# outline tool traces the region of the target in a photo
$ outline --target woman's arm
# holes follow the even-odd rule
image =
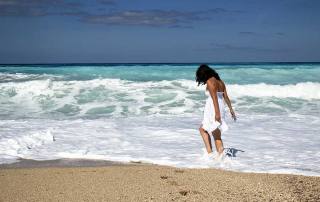
[[[224,99],[229,108],[231,114],[233,119],[236,120],[236,117],[234,112],[232,106],[231,102],[227,93],[227,90],[225,85],[223,82],[224,94],[223,92]]]
[[[221,123],[221,117],[219,107],[217,95],[217,87],[216,82],[214,78],[210,78],[209,80],[208,78],[207,85],[208,91],[209,91],[213,101],[215,113],[215,120]]]

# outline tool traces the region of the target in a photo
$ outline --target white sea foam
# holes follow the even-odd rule
[[[0,81],[1,83],[6,82],[18,82],[34,80],[38,80],[53,79],[58,79],[63,77],[61,76],[56,75],[42,74],[34,74],[16,73],[1,73],[0,71]]]
[[[236,85],[238,84],[233,85],[229,85],[229,90],[233,97],[239,97],[247,96],[256,97],[265,97],[288,98],[298,98],[307,100],[314,99],[320,99],[320,83],[307,82],[303,83],[294,84],[286,85],[273,85],[262,83],[258,84]]]
[[[60,91],[72,90],[77,93],[80,90],[93,89],[99,87],[103,87],[107,90],[128,91],[141,92],[151,88],[160,89],[167,91],[174,89],[177,90],[204,90],[203,86],[198,87],[194,81],[189,80],[159,81],[137,82],[115,79],[97,79],[82,81],[53,81],[49,79],[47,80],[36,80],[17,83],[9,82],[0,84],[0,88],[3,90],[10,89],[14,89],[23,95],[34,95],[47,94],[51,96]],[[236,84],[227,84],[229,90],[233,96],[240,97],[244,96],[259,97],[297,98],[309,100],[310,99],[320,99],[320,83],[310,82],[305,82],[303,83],[285,85],[277,85],[261,83],[257,84],[246,84],[242,85]]]
[[[37,148],[55,141],[55,137],[51,134],[51,130],[50,128],[45,131],[43,131],[36,129],[32,132],[26,131],[19,126],[15,130],[5,125],[9,123],[1,123],[0,125],[4,130],[1,135],[0,142],[0,159],[2,158],[3,163],[10,162],[10,159],[23,158],[29,158],[30,153],[37,152]],[[20,135],[15,135],[16,132]],[[9,124],[12,123],[10,120]]]
[[[18,158],[36,159],[37,160],[67,158],[99,159],[128,162],[137,161],[180,167],[197,168],[204,168],[213,167],[246,172],[253,172],[288,173],[320,176],[320,154],[319,150],[320,146],[319,125],[319,118],[304,116],[304,118],[290,117],[284,115],[272,116],[268,115],[262,116],[246,116],[239,113],[239,121],[235,123],[228,120],[230,130],[222,136],[226,147],[231,149],[232,157],[228,157],[221,162],[209,162],[204,159],[202,138],[199,134],[198,129],[201,118],[198,113],[193,116],[157,115],[126,118],[108,118],[89,120],[80,119],[74,120],[42,120],[38,119],[18,120],[13,121],[7,120],[0,121],[0,125],[2,129],[0,141],[0,163],[14,161]]]

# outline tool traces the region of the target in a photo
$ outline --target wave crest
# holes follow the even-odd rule
[[[245,96],[256,97],[266,97],[289,98],[298,98],[307,100],[314,99],[320,99],[320,83],[309,82],[300,83],[287,85],[272,85],[263,83],[257,84],[238,85],[236,84],[228,86],[230,93],[233,97],[241,97]]]
[[[126,80],[114,79],[98,79],[83,81],[54,81],[49,80],[38,80],[23,82],[17,82],[0,83],[0,117],[8,117],[12,116],[17,117],[30,117],[48,116],[52,117],[69,116],[102,117],[159,114],[181,114],[192,113],[201,111],[205,100],[204,90],[204,86],[198,87],[194,81],[188,80],[134,82]],[[306,82],[293,85],[273,85],[262,83],[241,85],[235,84],[227,85],[229,97],[235,102],[244,97],[252,97],[264,99],[276,98],[283,99],[298,98],[296,99],[309,100],[320,99],[320,83]]]

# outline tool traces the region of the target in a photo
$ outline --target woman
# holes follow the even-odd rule
[[[202,64],[196,72],[196,80],[199,84],[206,85],[206,94],[208,97],[205,104],[204,113],[202,124],[199,130],[202,137],[208,153],[209,158],[213,158],[216,159],[221,157],[224,149],[222,140],[221,139],[221,133],[225,132],[228,128],[228,127],[225,121],[225,116],[224,101],[228,106],[233,119],[236,120],[235,114],[232,108],[231,102],[228,96],[225,84],[220,78],[217,72],[209,67],[208,65]],[[211,139],[209,134],[213,134],[216,150],[217,152],[213,153],[212,148]]]

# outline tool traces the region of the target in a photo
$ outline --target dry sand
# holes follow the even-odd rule
[[[126,165],[126,166],[114,164],[110,165],[106,166],[86,167],[56,167],[28,168],[0,168],[0,201],[6,202],[13,201],[109,201],[320,201],[320,177],[311,177],[295,175],[261,174],[232,172],[213,169],[180,169],[169,167],[150,165]]]

